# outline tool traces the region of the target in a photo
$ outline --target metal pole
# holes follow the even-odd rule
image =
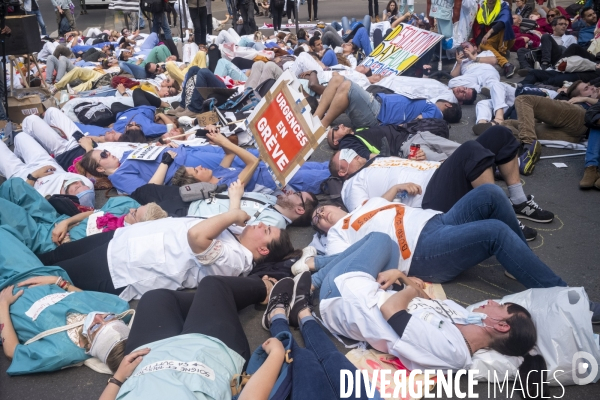
[[[540,159],[561,158],[564,157],[571,157],[583,155],[587,154],[585,153],[573,153],[571,154],[560,155],[546,156],[540,157]]]
[[[296,19],[295,23],[296,27],[296,35],[298,35],[299,29],[299,5],[298,7],[299,0],[294,0],[295,13]]]

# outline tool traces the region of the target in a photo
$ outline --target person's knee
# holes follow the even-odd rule
[[[162,304],[166,303],[169,299],[173,297],[173,291],[166,289],[153,289],[143,294],[141,298],[139,303],[138,308],[142,307],[147,304],[153,307],[153,305],[158,304]]]
[[[490,183],[488,184],[484,184],[480,186],[476,189],[479,193],[480,196],[485,196],[489,202],[496,204],[501,200],[508,200],[503,190],[498,186],[494,184]]]
[[[365,242],[369,244],[369,248],[372,248],[376,254],[392,254],[398,251],[398,244],[393,241],[388,235],[380,232],[371,232],[364,237]]]

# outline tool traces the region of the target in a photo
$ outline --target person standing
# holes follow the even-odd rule
[[[378,0],[368,0],[368,2],[369,16],[377,22],[379,22],[379,11]],[[310,3],[309,5],[309,10],[310,8]],[[315,9],[315,13],[316,15],[316,11]]]
[[[28,15],[36,15],[37,19],[41,32],[42,36],[47,36],[46,26],[41,13],[39,9],[39,4],[38,6],[37,0],[24,0],[24,9]]]
[[[309,16],[308,20],[309,22],[314,21],[318,23],[319,22],[318,17],[318,0],[307,0],[308,2],[308,16]],[[314,20],[311,16],[311,7],[314,12]]]
[[[50,0],[55,8],[56,18],[57,24],[60,28],[60,23],[63,17],[66,18],[70,26],[71,31],[75,30],[76,28],[75,20],[70,8],[74,4],[72,4],[71,0]]]
[[[254,34],[258,29],[254,17],[254,4],[252,0],[238,0],[238,8],[242,17],[243,23],[243,34]]]
[[[207,13],[206,0],[188,0],[188,6],[190,10],[190,15],[192,20],[194,31],[194,42],[198,45],[206,45],[207,25]]]
[[[152,23],[151,32],[155,32],[155,33],[160,36],[161,27],[164,32],[165,39],[172,40],[172,34],[167,18],[166,11],[165,7],[169,7],[166,5],[169,3],[164,3],[162,10],[159,12],[153,12],[152,14],[153,18]]]
[[[87,9],[85,0],[80,0],[80,15],[88,14],[87,13]]]
[[[285,0],[272,0],[270,4],[270,10],[273,20],[273,28],[276,34],[281,28],[281,24],[284,12]]]
[[[288,24],[292,25],[297,18],[296,9],[296,5],[294,0],[287,0],[287,3],[285,7],[287,15],[288,20]],[[293,20],[292,18],[292,13],[294,18]]]

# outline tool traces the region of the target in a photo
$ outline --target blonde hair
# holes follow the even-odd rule
[[[165,218],[168,216],[167,212],[162,209],[157,203],[153,202],[146,204],[147,207],[146,212],[141,222],[151,221],[160,219]]]

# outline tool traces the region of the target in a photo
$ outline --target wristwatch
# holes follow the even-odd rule
[[[113,377],[114,376],[109,378],[107,384],[113,383],[114,384],[120,387],[123,385],[123,382],[122,382]]]
[[[31,180],[31,181],[35,182],[39,179],[37,177],[36,179],[33,175],[29,174],[27,176],[27,180]]]

